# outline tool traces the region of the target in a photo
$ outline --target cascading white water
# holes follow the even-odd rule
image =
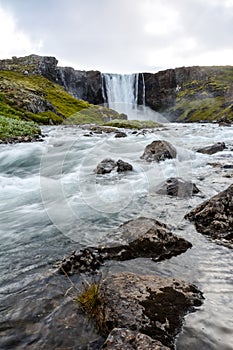
[[[138,78],[139,74],[113,74],[107,73],[102,75],[102,83],[103,89],[102,87],[104,101],[106,105],[110,108],[114,109],[121,113],[131,114],[132,110],[136,108],[138,101]]]
[[[127,115],[128,119],[143,120],[150,120],[162,123],[166,123],[167,121],[162,115],[154,111],[145,105],[146,95],[146,90],[144,76],[141,72],[141,80],[142,85],[140,99],[139,96],[139,73],[131,74],[120,74],[102,73],[102,94],[105,106],[115,110],[120,113],[123,113]],[[143,102],[140,106],[138,103],[139,100]]]

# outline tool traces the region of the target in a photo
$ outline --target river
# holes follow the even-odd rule
[[[123,222],[141,215],[157,219],[170,225],[173,232],[187,239],[193,244],[193,248],[181,255],[162,262],[156,263],[148,259],[138,259],[128,262],[108,262],[102,269],[103,277],[112,272],[119,271],[130,271],[143,274],[158,274],[162,276],[173,276],[196,284],[204,294],[205,300],[200,309],[186,317],[183,329],[177,340],[177,350],[231,350],[233,342],[233,257],[232,250],[216,243],[196,232],[194,226],[183,219],[184,215],[198,204],[226,188],[232,183],[231,170],[209,165],[209,163],[232,164],[233,158],[233,127],[222,127],[212,124],[181,124],[169,123],[153,132],[136,135],[129,132],[128,137],[119,139],[112,134],[94,134],[90,137],[83,136],[88,132],[76,127],[44,127],[44,131],[47,135],[44,142],[9,145],[0,145],[0,306],[0,349],[98,349],[103,339],[96,333],[93,323],[84,316],[73,301],[76,290],[69,290],[71,283],[65,276],[57,274],[53,266],[56,261],[74,250],[102,242],[108,243],[119,238],[111,235],[111,231]],[[155,193],[156,186],[165,179],[172,176],[178,176],[196,183],[201,192],[190,199],[179,199],[159,195]],[[146,145],[159,138],[170,142],[177,148],[178,154],[176,160],[167,160],[161,163],[147,163],[139,158]],[[99,161],[107,157],[129,161],[135,169],[132,173],[122,175],[114,173],[108,176],[96,177],[94,170]],[[216,142],[224,142],[229,145],[228,149],[210,156],[198,153],[193,150]],[[79,291],[86,277],[73,276],[72,281]]]

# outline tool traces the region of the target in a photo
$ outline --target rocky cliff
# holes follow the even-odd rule
[[[185,121],[216,120],[224,117],[233,121],[233,66],[217,67],[203,67],[195,66],[193,67],[184,67],[173,69],[164,70],[157,73],[140,73],[138,87],[138,103],[142,105],[143,99],[143,87],[145,87],[145,103],[154,110],[163,113],[171,120]],[[0,61],[0,70],[11,70],[29,75],[41,75],[53,82],[57,83],[63,87],[72,95],[76,98],[81,99],[93,104],[103,104],[102,79],[100,71],[85,71],[75,70],[69,67],[58,67],[56,58],[52,57],[43,57],[35,55],[31,55],[25,57],[8,59]]]
[[[101,73],[98,71],[85,71],[75,70],[70,67],[61,67],[57,66],[58,62],[56,58],[47,56],[29,55],[31,56],[19,57],[20,58],[14,57],[11,59],[0,60],[0,71],[7,70],[22,73],[26,76],[31,75],[41,75],[53,82],[57,83],[62,86],[72,95],[77,99],[81,99],[93,104],[103,104],[101,80]]]

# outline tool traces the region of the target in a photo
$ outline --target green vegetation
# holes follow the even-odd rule
[[[93,283],[91,284],[87,284],[84,286],[84,290],[79,296],[75,298],[75,300],[79,305],[83,311],[84,312],[91,318],[95,320],[99,331],[104,333],[104,332],[108,331],[107,327],[103,313],[102,307],[103,302],[102,297],[100,291],[100,284]]]
[[[33,122],[28,122],[5,117],[0,115],[0,139],[2,140],[6,140],[12,138],[22,137],[26,136],[33,137],[36,135],[40,134],[41,132],[38,126]]]
[[[224,67],[205,67],[206,72],[207,74],[205,78],[188,82],[181,86],[181,90],[177,93],[175,105],[167,110],[170,115],[174,115],[180,121],[188,121],[193,122],[203,120],[216,121],[223,117],[223,116],[230,120],[233,120],[233,67],[229,66]]]
[[[34,121],[41,124],[47,124],[51,122],[55,124],[62,123],[64,119],[69,117],[75,113],[90,106],[87,102],[76,99],[69,94],[61,87],[57,84],[51,82],[42,76],[36,75],[25,76],[24,74],[11,71],[0,71],[0,113],[5,115],[7,117]]]
[[[139,129],[154,128],[161,127],[162,125],[152,121],[148,121],[130,120],[122,120],[116,119],[111,121],[110,121],[103,124],[105,126],[109,126],[121,128],[135,129]]]
[[[104,124],[106,120],[110,120],[118,118],[120,121],[121,115],[122,114],[120,114],[114,110],[101,106],[93,105],[89,105],[89,107],[82,110],[74,114],[66,120],[65,119],[65,124],[93,124],[91,123],[102,125]]]

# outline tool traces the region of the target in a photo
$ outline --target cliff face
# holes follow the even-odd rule
[[[68,67],[57,67],[58,62],[56,58],[47,56],[29,55],[31,56],[19,57],[20,58],[14,57],[11,59],[0,60],[0,71],[7,70],[22,73],[26,76],[31,75],[41,75],[53,82],[57,83],[63,87],[72,95],[76,98],[85,100],[93,104],[103,104],[101,80],[101,73],[98,71],[81,71]]]
[[[223,67],[203,67],[195,66],[193,67],[183,67],[174,69],[170,69],[156,73],[144,73],[139,74],[139,80],[138,103],[142,105],[143,95],[143,86],[145,86],[145,103],[154,110],[163,113],[171,120],[187,121],[210,120],[218,119],[224,116],[228,119],[233,120],[233,67],[229,66]],[[52,57],[43,57],[35,55],[30,56],[19,58],[14,57],[10,60],[4,60],[0,61],[0,70],[11,70],[29,75],[41,75],[53,82],[58,83],[76,98],[81,99],[93,104],[103,104],[101,72],[97,71],[85,71],[75,70],[69,67],[58,67],[56,58]]]

